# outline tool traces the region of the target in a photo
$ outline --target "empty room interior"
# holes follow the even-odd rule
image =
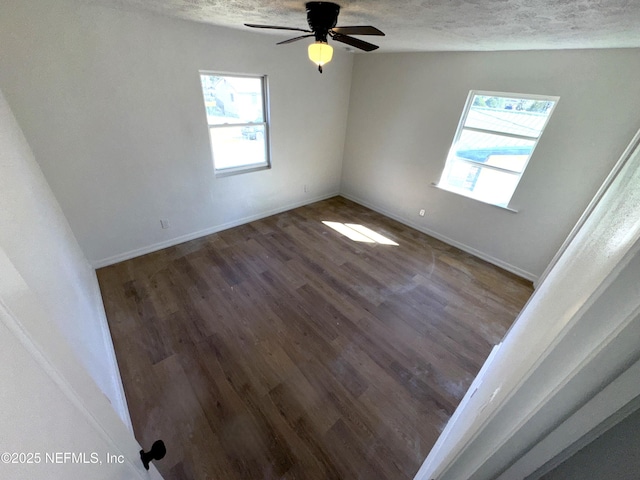
[[[640,5],[627,1],[405,1],[286,2],[179,0],[25,0],[0,4],[0,316],[2,361],[0,477],[10,479],[270,479],[488,480],[633,479],[640,467],[640,115]]]

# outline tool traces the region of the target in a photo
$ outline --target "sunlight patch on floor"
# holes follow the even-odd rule
[[[384,236],[360,224],[346,223],[323,221],[322,223],[342,234],[354,241],[368,243],[376,243],[386,245],[400,246],[399,244]]]

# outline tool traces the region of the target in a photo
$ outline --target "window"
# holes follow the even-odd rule
[[[269,168],[268,118],[266,76],[256,76],[224,75],[200,72],[207,122],[209,127],[211,146],[215,174],[223,175]]]
[[[470,93],[442,174],[437,186],[452,192],[502,207],[507,207],[539,139],[559,98],[530,95],[499,94],[488,92],[471,91]]]

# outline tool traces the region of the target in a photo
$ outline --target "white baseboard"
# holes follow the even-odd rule
[[[140,256],[180,244],[195,239],[254,221],[293,209],[333,197],[339,195],[337,191],[329,194],[307,199],[270,210],[262,212],[225,223],[187,234],[164,241],[105,258],[91,261],[91,265],[96,269],[111,265]]]
[[[397,215],[367,201],[352,195],[337,191],[328,194],[285,205],[271,210],[265,211],[229,222],[204,229],[116,255],[91,262],[92,266],[97,269],[180,244],[198,238],[215,233],[296,208],[339,195],[395,220],[488,262],[528,280],[535,282],[538,277],[531,273],[441,234],[416,223],[406,218]]]
[[[537,276],[518,267],[510,264],[467,245],[445,236],[416,223],[406,218],[397,215],[367,201],[341,191],[340,195],[350,200],[377,212],[428,235],[477,257],[501,268],[529,281],[534,282],[537,280]]]

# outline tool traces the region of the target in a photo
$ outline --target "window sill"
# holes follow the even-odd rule
[[[519,213],[519,211],[508,206],[503,206],[494,204],[477,199],[471,196],[460,193],[440,186],[436,183],[431,183],[431,186],[440,190],[472,200],[487,205],[507,211],[511,213]]]
[[[223,177],[252,172],[269,169],[272,167],[269,165],[259,164],[261,165],[253,165],[242,167],[229,168],[218,170],[214,170],[214,177]]]

